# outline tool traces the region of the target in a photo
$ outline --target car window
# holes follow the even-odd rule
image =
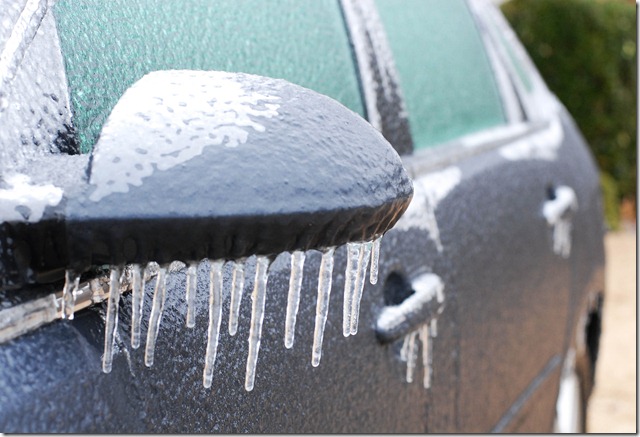
[[[464,0],[377,0],[378,10],[394,55],[407,108],[415,149],[427,148],[448,141],[465,134],[506,123],[500,95],[478,31]]]
[[[59,0],[54,9],[67,73],[77,135],[83,152],[88,152],[95,142],[108,115],[126,89],[150,71],[172,69],[218,70],[249,73],[285,79],[332,97],[359,114],[364,112],[354,63],[338,2],[334,0],[202,0],[183,2],[143,0],[91,1]]]

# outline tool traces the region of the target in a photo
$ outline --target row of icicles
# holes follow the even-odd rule
[[[155,346],[165,304],[167,267],[158,267],[156,262],[149,262],[144,270],[137,264],[127,266],[132,293],[132,312],[131,345],[136,350],[141,344],[141,324],[145,284],[155,276],[156,280],[145,348],[145,366],[153,366]],[[345,275],[343,314],[343,336],[357,334],[360,303],[367,274],[367,268],[370,264],[369,280],[372,285],[377,283],[381,236],[373,241],[357,243],[347,243],[347,263]],[[265,256],[257,256],[254,286],[252,296],[252,307],[245,384],[245,390],[253,390],[264,315],[266,292],[270,260]],[[222,315],[223,267],[225,260],[210,261],[209,314],[208,333],[203,380],[204,387],[209,388],[212,382]],[[328,312],[334,262],[334,247],[323,250],[318,280],[318,291],[312,357],[312,366],[317,367],[320,363],[324,330]],[[120,267],[112,267],[110,273],[105,329],[105,337],[102,370],[106,373],[111,372],[121,286],[124,274]],[[305,251],[294,251],[291,255],[291,269],[286,312],[284,344],[287,349],[293,347],[305,258]],[[230,261],[233,265],[228,329],[231,336],[236,335],[241,300],[243,295],[245,274],[243,261]],[[197,262],[192,262],[186,268],[186,301],[187,305],[186,326],[192,329],[195,325],[195,307],[197,284]],[[80,280],[67,270],[62,299],[62,318],[73,319],[75,300]]]

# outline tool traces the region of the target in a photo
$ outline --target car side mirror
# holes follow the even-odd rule
[[[329,97],[282,80],[240,73],[180,70],[150,72],[127,90],[111,112],[96,143],[82,182],[50,181],[48,202],[10,194],[19,188],[6,176],[0,187],[0,265],[3,288],[61,279],[68,268],[78,274],[94,266],[149,262],[168,263],[174,260],[236,259],[254,255],[272,256],[285,251],[331,248],[349,242],[371,241],[391,228],[405,211],[412,197],[412,183],[392,146],[365,120]],[[35,207],[43,209],[36,217],[33,213]]]

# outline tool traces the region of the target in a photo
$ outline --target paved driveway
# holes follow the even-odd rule
[[[595,388],[591,398],[587,419],[587,431],[596,433],[617,432],[636,433],[636,388],[637,384],[636,361],[636,277],[637,271],[636,248],[636,233],[635,228],[606,234],[605,242],[607,259],[606,296],[604,306],[603,326],[597,371]]]

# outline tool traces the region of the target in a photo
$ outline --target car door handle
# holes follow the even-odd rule
[[[421,325],[425,324],[436,318],[444,310],[444,285],[439,276],[431,273],[425,273],[411,280],[411,287],[414,292],[398,305],[389,305],[384,308],[378,317],[376,325],[376,335],[382,342],[389,342],[402,337],[415,330]]]
[[[545,202],[543,208],[543,214],[549,226],[554,226],[568,213],[577,210],[577,198],[575,192],[571,187],[565,186],[558,186],[553,191],[553,198]]]

